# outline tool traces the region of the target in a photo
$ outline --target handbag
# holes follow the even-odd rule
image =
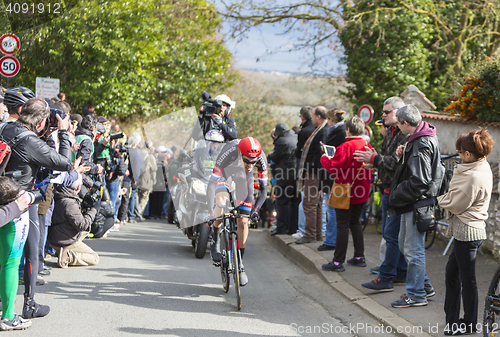
[[[429,205],[422,207],[416,208],[414,211],[414,221],[417,227],[417,229],[420,233],[424,233],[435,229],[436,223],[434,205]]]
[[[334,182],[330,191],[329,199],[328,200],[327,205],[336,209],[349,209],[350,207],[351,191],[351,187],[355,182],[361,171],[363,167],[361,166],[357,173],[355,178],[352,183],[353,184],[347,183],[338,183]]]

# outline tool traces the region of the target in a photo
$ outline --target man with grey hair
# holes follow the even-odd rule
[[[79,172],[78,177],[68,188],[62,185],[57,186],[54,191],[54,208],[52,218],[52,223],[47,240],[58,252],[58,266],[66,269],[69,265],[74,266],[87,266],[96,265],[99,261],[99,255],[82,241],[90,230],[100,205],[100,199],[88,209],[82,210],[82,201],[78,195],[82,185],[82,176]]]
[[[385,241],[385,251],[382,252],[382,264],[378,267],[369,270],[375,273],[378,272],[379,277],[372,281],[367,283],[363,283],[362,286],[373,291],[381,292],[392,291],[394,282],[403,283],[406,281],[406,273],[407,267],[405,259],[399,249],[398,239],[400,228],[401,216],[387,217],[387,207],[391,185],[399,160],[396,151],[399,146],[405,144],[409,138],[409,134],[403,134],[397,125],[396,111],[405,105],[404,101],[399,97],[390,97],[384,103],[382,112],[384,119],[384,124],[388,127],[379,154],[375,150],[357,151],[354,154],[356,160],[361,161],[377,169],[379,178],[382,183],[383,192],[382,199],[382,227],[383,241]],[[383,244],[381,244],[381,251],[383,248]]]
[[[436,202],[436,197],[439,192],[444,174],[444,167],[441,163],[439,145],[434,126],[422,120],[419,110],[416,106],[410,104],[400,108],[396,113],[399,128],[403,134],[409,134],[407,145],[401,145],[396,152],[401,159],[394,175],[389,196],[389,216],[401,215],[401,221],[399,237],[399,247],[407,262],[406,293],[398,300],[391,303],[394,308],[402,308],[427,305],[427,298],[436,294],[425,271],[425,232],[420,232],[417,227],[414,212],[425,207],[432,207]]]

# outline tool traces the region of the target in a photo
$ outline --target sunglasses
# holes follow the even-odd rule
[[[393,111],[397,109],[393,109],[391,110],[383,110],[382,113],[385,114],[383,113],[387,114],[391,113]]]
[[[256,164],[258,160],[256,160],[252,161],[245,158],[242,158],[244,163],[252,165]]]

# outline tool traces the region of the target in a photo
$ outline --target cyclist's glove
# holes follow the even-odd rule
[[[253,212],[250,217],[252,221],[256,223],[260,220],[260,216],[259,216],[258,212]]]

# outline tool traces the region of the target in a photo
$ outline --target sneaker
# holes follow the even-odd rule
[[[379,274],[380,266],[379,264],[379,266],[372,268],[370,268],[370,272],[377,275]]]
[[[38,274],[42,276],[49,276],[51,274],[50,270],[43,270],[38,273]]]
[[[354,266],[362,267],[366,267],[367,265],[364,257],[353,257],[352,259],[348,260],[347,259],[347,264]]]
[[[137,220],[133,219],[129,219],[128,222],[129,223],[137,223]]]
[[[60,268],[68,268],[69,263],[71,262],[71,257],[68,250],[64,247],[61,247],[58,255],[59,255],[58,261],[57,263]]]
[[[429,298],[435,296],[436,293],[435,292],[434,288],[432,286],[428,286],[424,285],[424,289],[426,293],[426,297]]]
[[[240,269],[240,286],[245,286],[248,282],[248,278],[245,272],[244,266],[245,265],[241,264]]]
[[[22,313],[22,317],[25,318],[32,318],[43,317],[47,315],[50,311],[50,307],[47,305],[42,305],[38,304],[33,300],[35,299],[26,299],[25,297],[25,300]]]
[[[391,303],[392,307],[397,308],[403,308],[419,306],[425,306],[428,304],[427,300],[421,301],[423,302],[418,302],[410,298],[405,294],[403,294],[400,299]]]
[[[23,319],[15,314],[14,319],[10,320],[6,318],[2,318],[0,322],[0,331],[19,330],[24,330],[31,326],[32,322],[28,320]]]
[[[462,328],[458,328],[455,330],[446,330],[445,328],[444,335],[460,335],[465,334],[468,332],[464,329]],[[455,325],[454,323],[453,325]]]
[[[339,263],[337,264],[333,262],[329,262],[328,264],[324,264],[322,265],[322,269],[326,271],[332,271],[341,272],[345,271],[345,269],[342,263]]]
[[[393,281],[391,280],[387,280],[379,278],[377,278],[372,281],[367,283],[362,283],[362,287],[378,292],[389,292],[394,290]]]
[[[41,286],[47,284],[47,283],[43,277],[39,275],[37,277],[36,284],[37,286]],[[21,276],[19,279],[19,285],[24,285],[24,277]]]
[[[218,263],[220,263],[222,256],[220,252],[220,247],[218,243],[213,240],[212,241],[210,247],[210,254],[213,261],[213,262]]]
[[[303,236],[303,234],[299,229],[296,233],[291,235],[293,238],[298,239],[302,238]]]
[[[326,251],[335,250],[336,247],[335,246],[325,245],[327,244],[323,244],[321,245],[316,249],[319,251]]]
[[[111,232],[115,232],[119,231],[119,226],[118,228],[117,224],[115,224],[108,230]]]
[[[312,238],[304,237],[303,235],[303,237],[295,241],[296,244],[303,244],[316,242],[316,239]]]

